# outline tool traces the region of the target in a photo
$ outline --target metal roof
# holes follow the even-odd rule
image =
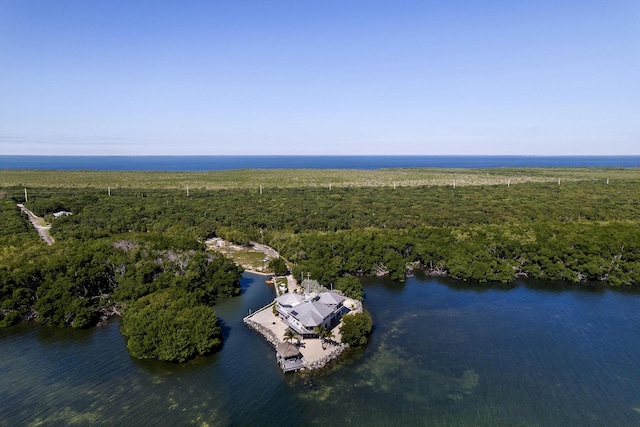
[[[316,301],[307,301],[296,306],[295,310],[290,313],[304,326],[308,328],[312,328],[321,324],[333,311],[333,309],[327,305]]]

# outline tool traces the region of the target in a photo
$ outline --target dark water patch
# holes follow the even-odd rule
[[[232,328],[230,327],[228,323],[223,320],[219,318],[218,319],[218,323],[221,329],[222,336],[223,338],[223,342],[225,341],[230,337]]]

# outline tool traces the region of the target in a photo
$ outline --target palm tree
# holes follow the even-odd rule
[[[322,344],[323,350],[326,346],[326,342],[333,338],[334,338],[333,332],[329,329],[328,329],[321,325],[317,325],[319,326],[314,327],[314,331],[318,336],[318,338],[322,340]]]
[[[324,337],[325,341],[330,341],[335,337],[332,330],[328,329],[325,329],[325,333]]]
[[[298,334],[293,330],[291,328],[287,328],[284,333],[284,340],[289,342],[293,339],[294,339],[298,338]]]
[[[318,336],[319,339],[323,339],[321,338],[323,337],[325,328],[321,325],[318,325],[314,327],[314,331]]]

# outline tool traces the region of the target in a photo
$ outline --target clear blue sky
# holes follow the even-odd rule
[[[0,154],[80,154],[84,155],[191,154],[507,154],[539,155],[640,154],[640,0],[465,0],[377,1],[373,0],[275,1],[0,0]]]

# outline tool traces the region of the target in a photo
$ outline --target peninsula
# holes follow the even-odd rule
[[[209,249],[223,254],[233,260],[247,271],[265,275],[273,275],[273,279],[265,281],[273,286],[275,298],[272,302],[252,312],[243,319],[245,325],[262,335],[276,349],[276,359],[285,372],[301,370],[312,370],[321,368],[339,356],[349,345],[342,340],[343,316],[364,316],[362,302],[355,298],[346,298],[341,290],[327,289],[314,280],[307,278],[300,285],[292,274],[277,277],[270,267],[270,261],[281,257],[273,248],[253,241],[246,247],[218,238],[211,238],[205,242]],[[358,340],[370,333],[370,328],[358,336]]]

